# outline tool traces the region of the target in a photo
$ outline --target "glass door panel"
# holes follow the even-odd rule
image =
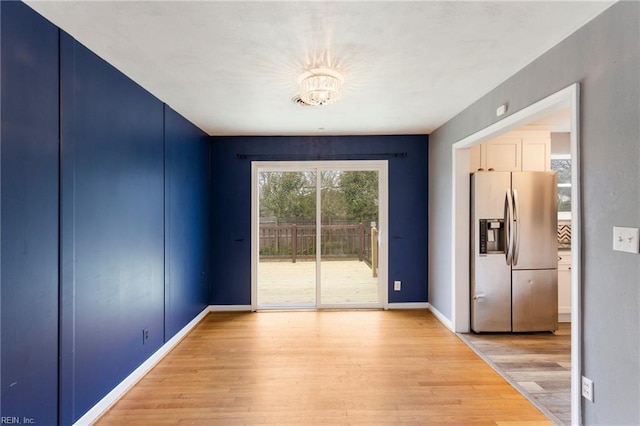
[[[259,247],[257,285],[257,307],[316,307],[316,171],[263,171],[258,173],[259,201],[259,212],[258,241]]]
[[[379,209],[378,171],[329,170],[320,172],[321,198],[321,234],[320,293],[321,305],[365,304],[377,304],[379,300],[379,288],[377,274],[377,229]]]

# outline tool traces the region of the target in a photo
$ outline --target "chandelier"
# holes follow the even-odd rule
[[[301,89],[300,97],[303,102],[309,105],[326,105],[334,103],[342,97],[342,91],[343,77],[335,70],[324,68],[316,68],[304,72],[298,79]]]

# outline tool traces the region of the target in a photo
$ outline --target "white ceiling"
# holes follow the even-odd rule
[[[25,1],[33,8],[211,135],[410,134],[428,134],[610,6],[613,2],[582,1],[472,2],[436,1],[329,1],[258,1]],[[305,69],[325,65],[336,67],[345,77],[345,95],[337,104],[318,107],[301,107],[290,101],[298,93],[297,78]]]

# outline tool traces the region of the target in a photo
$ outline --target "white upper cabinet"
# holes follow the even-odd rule
[[[522,142],[520,138],[500,137],[502,138],[495,139],[486,143],[486,170],[505,171],[522,171]]]
[[[473,146],[469,150],[469,156],[470,172],[472,173],[479,170],[486,170],[486,154],[486,150],[482,149],[482,145],[478,144]]]
[[[550,171],[550,129],[538,127],[525,127],[518,130],[507,133],[483,144],[470,147],[470,173],[478,170],[513,171]]]
[[[550,146],[550,137],[538,138],[522,139],[522,171],[550,171],[550,157],[551,153]]]

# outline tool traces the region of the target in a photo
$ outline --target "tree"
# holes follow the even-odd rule
[[[373,221],[377,221],[378,213],[378,173],[375,171],[346,171],[341,174],[340,186],[344,195],[346,215],[357,222],[361,222],[367,224]]]
[[[342,172],[338,171],[323,171],[321,174],[321,206],[323,219],[329,219],[329,223],[332,218],[343,218],[346,216],[344,195],[340,188],[340,180]]]
[[[261,215],[265,216],[272,215],[279,219],[311,219],[315,217],[315,173],[311,172],[264,172],[260,174],[260,199]]]
[[[378,220],[378,173],[374,171],[325,171],[321,173],[322,218],[333,218],[348,219],[353,223],[368,223]],[[315,220],[316,192],[316,172],[264,172],[259,175],[260,195],[260,207],[262,216],[274,216],[279,220]]]

